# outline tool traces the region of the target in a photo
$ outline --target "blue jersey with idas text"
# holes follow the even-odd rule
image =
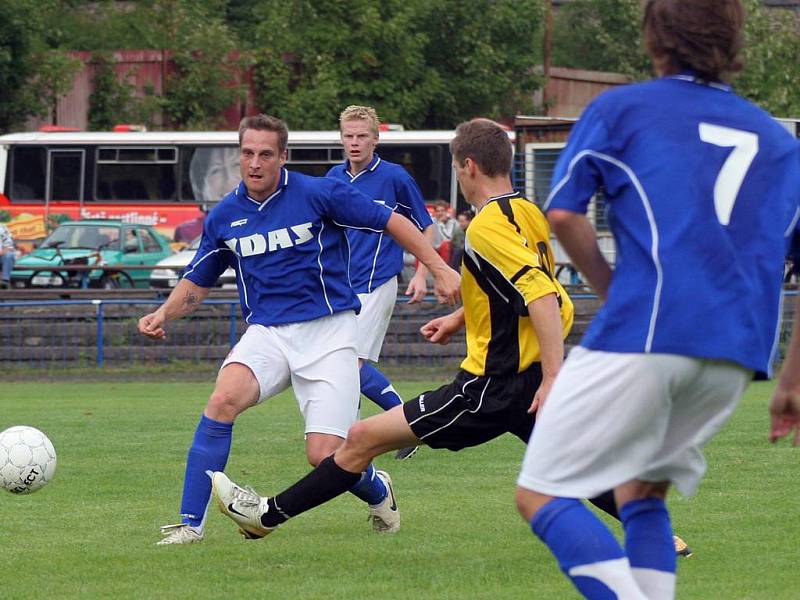
[[[376,154],[366,169],[353,176],[349,170],[349,162],[334,167],[328,172],[327,176],[352,184],[377,203],[385,205],[408,219],[421,231],[433,223],[427,210],[420,190],[408,172],[400,165],[383,160]],[[354,290],[358,293],[369,293],[390,279],[398,275],[403,267],[403,250],[391,237],[383,232],[372,232],[365,230],[348,229],[347,234],[351,250],[350,275]]]
[[[383,230],[391,214],[389,209],[374,202],[353,187],[331,179],[312,177],[282,169],[280,183],[276,191],[262,202],[250,198],[243,182],[210,211],[205,221],[200,246],[184,276],[199,286],[212,287],[221,273],[229,266],[236,270],[242,311],[247,323],[269,326],[306,321],[346,310],[360,310],[360,302],[351,287],[348,275],[348,250],[345,228],[359,228],[377,232]]]
[[[617,246],[617,259],[606,302],[586,332],[580,345],[600,351],[665,353],[731,361],[758,372],[769,373],[777,344],[781,313],[783,263],[789,235],[797,225],[800,202],[800,149],[796,140],[764,111],[733,93],[728,86],[717,83],[706,84],[687,73],[614,89],[593,100],[574,128],[554,172],[553,189],[545,207],[584,213],[592,195],[601,187],[608,203],[608,222]]]

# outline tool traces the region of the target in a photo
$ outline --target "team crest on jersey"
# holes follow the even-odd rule
[[[266,236],[260,233],[242,237],[225,240],[226,245],[235,253],[243,257],[263,254],[300,245],[310,241],[314,237],[311,231],[312,223],[308,222],[284,228],[280,228],[267,232]]]

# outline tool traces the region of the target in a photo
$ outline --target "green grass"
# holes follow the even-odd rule
[[[294,520],[263,541],[242,541],[231,522],[212,509],[204,543],[181,547],[155,547],[160,525],[177,521],[185,454],[211,383],[154,382],[48,383],[0,383],[0,429],[16,424],[31,424],[48,432],[58,452],[59,463],[55,481],[33,496],[0,495],[0,562],[3,572],[0,598],[184,598],[411,599],[462,599],[577,598],[546,549],[517,516],[513,502],[514,484],[524,447],[510,436],[476,449],[455,453],[422,449],[412,460],[399,464],[386,455],[376,462],[393,474],[404,527],[397,535],[376,536],[368,526],[364,504],[347,494]],[[800,528],[799,450],[766,443],[768,384],[753,384],[731,423],[708,448],[709,472],[699,494],[689,501],[674,495],[670,501],[675,528],[692,546],[696,556],[679,562],[678,598],[691,599],[797,599]],[[237,424],[228,472],[238,481],[250,484],[263,493],[276,493],[306,472],[300,416],[292,396],[287,393],[245,413]],[[427,381],[397,385],[406,397],[435,385]]]

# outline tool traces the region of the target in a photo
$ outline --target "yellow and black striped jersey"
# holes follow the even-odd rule
[[[542,212],[531,202],[516,192],[490,199],[467,228],[463,260],[461,289],[466,329],[467,356],[461,365],[462,369],[476,375],[497,375],[521,372],[540,359],[539,343],[530,320],[527,307],[533,300],[554,292],[559,299],[564,337],[568,333],[573,321],[573,304],[563,287],[554,277],[554,263],[552,249],[549,242],[550,228]]]

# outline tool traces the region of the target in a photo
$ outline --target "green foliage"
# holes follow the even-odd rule
[[[17,0],[13,2],[0,2],[0,91],[0,133],[20,128],[27,117],[34,113],[35,109],[31,103],[36,99],[27,84],[28,79],[36,72],[36,63],[34,53],[41,48],[43,29],[41,3],[30,0]]]
[[[132,101],[133,91],[133,86],[118,77],[114,65],[113,56],[106,52],[95,52],[92,57],[92,63],[94,67],[94,76],[92,82],[93,91],[89,98],[88,129],[93,130],[110,130],[115,124],[128,122],[129,107]]]
[[[57,122],[57,103],[60,98],[71,90],[73,78],[82,66],[82,62],[78,59],[69,56],[66,52],[55,50],[49,50],[35,55],[37,66],[33,75],[28,79],[27,84],[33,97],[31,101],[31,107],[32,113],[43,117],[49,114],[53,122]]]
[[[640,42],[641,9],[638,0],[576,0],[562,6],[554,21],[553,50],[554,64],[561,66],[623,73],[634,79],[645,79],[651,76],[652,70]],[[784,116],[797,116],[800,112],[800,41],[797,22],[790,11],[765,8],[761,0],[744,0],[748,15],[745,27],[746,41],[744,52],[745,68],[734,80],[737,91],[775,115]]]
[[[532,109],[532,94],[543,82],[534,72],[534,67],[541,59],[541,27],[543,20],[543,3],[538,0],[478,0],[471,2],[456,0],[423,0],[416,26],[429,37],[424,56],[433,73],[431,78],[434,83],[431,90],[417,90],[426,96],[428,113],[424,124],[428,127],[443,128],[453,127],[460,121],[478,116],[495,118],[528,112]]]
[[[652,72],[649,59],[640,44],[641,3],[637,0],[574,0],[560,8],[554,17],[553,32],[553,65],[573,68],[621,73],[636,79],[648,78]]]
[[[175,70],[169,73],[166,81],[162,105],[169,124],[181,129],[216,129],[222,122],[222,114],[242,93],[242,88],[232,78],[238,64],[231,56],[236,46],[229,29],[220,16],[225,3],[221,0],[202,4],[183,0],[159,0],[156,4],[156,12],[169,31]]]
[[[451,127],[461,120],[478,115],[497,116],[528,105],[525,100],[540,83],[532,71],[538,46],[537,30],[541,22],[542,6],[537,0],[483,0],[466,4],[452,0],[358,0],[345,4],[297,0],[293,2],[261,1],[255,9],[259,47],[255,52],[255,78],[259,107],[287,120],[291,128],[314,129],[336,127],[338,114],[345,105],[356,103],[374,105],[384,121],[403,123],[407,127]]]
[[[797,23],[790,11],[765,10],[758,0],[743,0],[749,13],[746,24],[745,69],[735,80],[737,91],[755,102],[774,115],[792,117],[800,116],[800,43],[800,34]]]

